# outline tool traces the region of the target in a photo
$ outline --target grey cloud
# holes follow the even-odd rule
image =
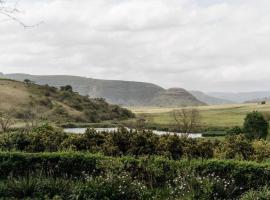
[[[83,0],[79,1],[71,0],[49,0],[45,1],[21,0],[20,8],[26,12],[18,16],[27,23],[32,24],[44,21],[44,23],[34,28],[24,29],[12,21],[1,21],[4,17],[0,15],[0,72],[20,72],[38,74],[72,74],[97,78],[130,80],[154,82],[165,87],[183,87],[191,89],[230,91],[267,90],[270,82],[268,79],[270,59],[270,28],[269,24],[270,18],[269,8],[270,4],[268,0],[255,1],[251,0],[170,0]]]

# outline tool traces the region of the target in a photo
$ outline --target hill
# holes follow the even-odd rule
[[[270,102],[270,97],[267,97],[263,98],[259,98],[246,101],[243,103],[259,103],[264,104],[265,103],[265,104]],[[263,101],[264,103],[262,103]]]
[[[233,93],[215,92],[211,92],[207,94],[209,95],[218,98],[226,99],[234,102],[241,103],[250,101],[256,99],[262,99],[268,97],[270,97],[270,91],[255,91],[253,92],[245,92]]]
[[[197,99],[187,91],[181,88],[172,88],[161,92],[154,96],[154,97],[150,103],[151,105],[158,106],[164,106],[168,107],[177,106],[186,106],[193,105],[191,106],[207,105]]]
[[[217,98],[206,94],[200,91],[188,91],[199,100],[208,104],[209,105],[216,105],[229,104],[233,104],[234,102],[232,101],[220,98]]]
[[[70,85],[73,87],[74,91],[78,92],[82,95],[88,95],[93,98],[97,98],[101,97],[106,99],[110,103],[121,105],[130,106],[164,106],[171,105],[169,106],[187,105],[191,106],[198,105],[205,105],[194,97],[188,92],[184,90],[180,95],[178,90],[173,94],[174,90],[167,90],[157,85],[149,83],[126,81],[108,80],[104,80],[73,76],[53,75],[55,76],[41,76],[22,74],[2,74],[2,77],[22,81],[26,79],[33,81],[38,84],[42,85],[46,84],[60,88],[59,87],[66,85]]]
[[[111,105],[102,99],[90,99],[86,96],[79,95],[78,93],[72,91],[72,88],[68,87],[62,87],[61,90],[47,85],[43,86],[37,85],[30,82],[25,83],[17,81],[5,79],[0,79],[0,111],[12,110],[14,116],[18,119],[25,119],[26,115],[30,118],[34,114],[39,115],[45,120],[60,122],[76,121],[77,122],[97,122],[106,120],[121,119],[125,119],[133,117],[133,114],[128,110],[115,105]]]

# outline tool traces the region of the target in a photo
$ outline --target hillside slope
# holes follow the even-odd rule
[[[172,95],[173,91],[168,91],[161,87],[154,84],[148,83],[127,81],[105,80],[96,79],[73,76],[63,76],[59,75],[51,76],[39,76],[23,74],[8,74],[4,75],[2,74],[3,77],[22,81],[28,79],[36,83],[41,85],[48,84],[52,86],[58,87],[66,85],[71,85],[75,91],[83,95],[88,95],[94,98],[101,97],[106,99],[110,103],[129,106],[166,106],[169,104],[170,106],[187,105],[193,106],[194,105],[203,105],[205,104],[198,100],[186,91],[179,96],[178,92]]]
[[[213,96],[219,98],[227,99],[234,102],[241,103],[256,99],[261,99],[265,98],[270,97],[270,91],[256,91],[252,92],[246,92],[232,93],[214,92],[208,93],[208,95]]]
[[[172,88],[167,90],[166,90],[159,93],[155,96],[154,97],[150,103],[151,105],[158,106],[164,106],[168,107],[175,106],[188,106],[192,105],[193,106],[206,105],[205,103],[201,102],[195,98],[195,97],[185,90],[181,88]]]
[[[233,104],[234,102],[232,101],[220,98],[217,98],[206,94],[200,91],[188,91],[199,100],[208,104],[209,105],[216,105],[229,104]]]
[[[63,88],[60,90],[56,88],[48,86],[49,85],[42,86],[31,83],[25,83],[17,81],[4,79],[0,79],[0,111],[6,111],[12,109],[12,111],[17,118],[23,118],[26,113],[32,112],[36,112],[36,114],[41,115],[44,119],[52,121],[61,121],[68,122],[66,121],[89,122],[97,122],[105,120],[122,119],[133,117],[133,114],[128,110],[115,105],[110,105],[102,99],[90,99],[86,96],[82,96],[77,93],[73,92],[71,88]]]

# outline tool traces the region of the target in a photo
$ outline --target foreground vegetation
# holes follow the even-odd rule
[[[159,157],[142,157],[138,158],[130,157],[113,158],[96,154],[68,152],[70,153],[41,153],[37,154],[25,153],[9,153],[1,152],[0,157],[1,163],[0,167],[1,171],[0,176],[0,196],[7,198],[68,199],[205,199],[248,199],[249,194],[266,187],[270,180],[269,171],[269,163],[260,164],[251,162],[215,160],[210,160],[202,162],[198,160],[187,161],[187,160],[174,161]]]
[[[270,191],[267,187],[270,180],[270,143],[264,140],[268,125],[264,129],[260,126],[265,122],[263,116],[256,111],[247,115],[244,126],[246,134],[242,134],[242,129],[232,129],[230,135],[222,141],[212,141],[204,139],[193,139],[176,135],[167,135],[157,136],[150,131],[140,130],[127,131],[124,127],[113,133],[97,132],[92,129],[88,129],[85,134],[78,135],[64,133],[61,129],[45,124],[31,130],[27,129],[0,134],[0,194],[2,198],[23,199],[27,198],[34,199],[147,199],[203,199],[248,199],[252,197],[263,196],[268,200]]]

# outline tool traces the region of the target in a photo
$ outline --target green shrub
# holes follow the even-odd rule
[[[243,130],[238,126],[234,126],[236,127],[233,127],[226,131],[228,133],[226,134],[233,135],[238,135],[243,133]]]
[[[265,164],[261,164],[250,162],[243,162],[230,160],[224,161],[216,160],[211,161],[207,161],[196,165],[194,165],[194,170],[199,174],[203,175],[214,174],[218,176],[227,180],[235,180],[235,185],[238,186],[235,192],[239,195],[248,190],[252,188],[257,188],[265,185],[269,183],[270,179],[270,168],[269,163]]]
[[[265,139],[267,137],[269,125],[267,120],[265,118],[262,113],[255,111],[254,112],[247,114],[244,124],[244,131],[247,137],[251,139],[258,139],[263,138]]]
[[[67,153],[24,153],[0,152],[0,179],[4,180],[10,177],[14,180],[21,178],[45,176],[55,180],[64,177],[73,181],[87,179],[95,181],[85,184],[76,186],[76,195],[89,193],[98,194],[102,187],[107,188],[106,191],[99,193],[105,195],[112,194],[120,198],[116,192],[116,188],[126,181],[128,188],[124,191],[129,191],[130,195],[135,195],[137,190],[132,184],[139,183],[155,190],[162,190],[161,194],[156,194],[160,199],[162,195],[170,194],[176,199],[182,195],[192,199],[235,199],[244,193],[252,189],[256,190],[266,185],[270,182],[270,163],[259,164],[252,162],[245,162],[229,160],[225,161],[219,160],[209,160],[202,162],[199,160],[185,160],[175,161],[159,157],[140,157],[136,158],[130,157],[123,157],[119,158],[103,156],[98,154],[80,153],[71,152]],[[19,181],[20,185],[25,184],[26,191],[30,191],[36,190],[31,182]],[[47,193],[50,195],[60,195],[56,193]],[[127,178],[123,178],[120,174],[124,174]],[[105,181],[101,178],[111,178]],[[93,184],[97,187],[93,188]],[[70,186],[74,189],[74,185]],[[45,186],[41,186],[47,190]]]
[[[34,175],[29,177],[11,178],[4,180],[0,181],[0,195],[2,198],[9,199],[13,198],[18,199],[28,199],[26,198],[33,199],[69,199],[72,191],[75,186],[74,182],[65,179],[40,177],[35,177]]]
[[[99,177],[95,178],[89,177],[88,178],[85,183],[77,185],[74,190],[74,194],[72,195],[71,199],[102,199],[119,200],[117,199],[129,200],[150,199],[151,193],[148,191],[146,186],[140,182],[132,179],[129,175],[125,174],[107,174],[105,178],[103,177]]]
[[[88,177],[87,179],[75,180],[63,178],[59,178],[37,177],[32,176],[28,177],[12,178],[5,180],[0,180],[0,197],[6,199],[63,199],[78,200],[76,199],[86,200],[90,199],[97,200],[104,199],[119,200],[117,199],[136,200],[151,199],[152,194],[150,190],[142,183],[138,181],[133,179],[128,175],[120,175],[113,174],[102,177],[104,176],[96,177]]]
[[[252,143],[253,149],[254,147],[254,152],[253,159],[257,161],[257,162],[261,162],[270,158],[270,143],[266,141],[261,139],[262,140],[254,140]]]
[[[5,150],[17,150],[29,152],[54,152],[59,150],[60,148],[61,143],[67,138],[67,134],[65,133],[61,130],[48,125],[49,124],[45,124],[43,125],[35,128],[29,132],[24,130],[18,131],[14,133],[9,133],[0,135],[0,149]]]
[[[198,200],[213,199],[231,199],[235,198],[235,194],[236,188],[235,181],[232,179],[225,179],[220,177],[213,174],[209,174],[204,176],[196,174],[190,173],[186,174],[182,174],[174,179],[171,185],[170,184],[170,188],[172,188],[172,193],[175,197],[175,198],[180,196],[184,198],[185,199],[194,199]]]
[[[270,188],[266,186],[264,187],[259,190],[253,190],[253,189],[247,192],[243,195],[242,196],[240,200],[269,200],[270,198]]]
[[[253,153],[254,155],[254,150],[252,145],[250,141],[243,135],[238,135],[234,136],[227,136],[224,141],[220,142],[218,146],[215,150],[215,157],[223,159],[233,159],[244,160],[248,160],[252,159]]]

